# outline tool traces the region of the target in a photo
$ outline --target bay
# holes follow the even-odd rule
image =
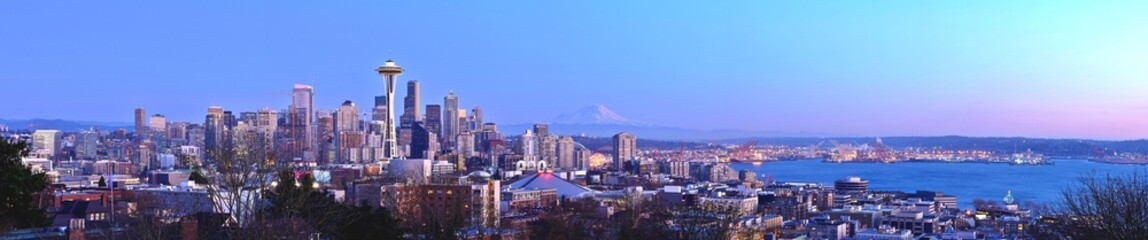
[[[817,160],[804,160],[755,163],[730,163],[733,169],[755,171],[762,180],[771,175],[775,181],[788,182],[813,182],[831,186],[833,181],[848,176],[857,176],[869,181],[871,190],[897,190],[911,193],[920,190],[938,191],[957,196],[959,208],[971,210],[973,199],[982,199],[1000,201],[1011,190],[1014,197],[1018,202],[1031,201],[1044,204],[1055,204],[1061,196],[1062,190],[1076,183],[1078,178],[1090,173],[1102,174],[1126,174],[1136,171],[1148,172],[1148,165],[1124,165],[1099,163],[1077,159],[1053,159],[1054,165],[1019,165],[972,163],[944,163],[910,162],[888,164],[876,163],[828,163]]]

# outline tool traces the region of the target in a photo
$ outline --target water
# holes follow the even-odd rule
[[[1148,170],[1148,166],[1106,164],[1072,159],[1070,160],[1052,160],[1056,165],[1037,165],[1015,166],[1004,164],[960,163],[922,163],[918,162],[889,164],[869,163],[827,163],[817,160],[784,161],[755,164],[747,163],[731,163],[731,167],[737,170],[751,170],[757,172],[760,180],[771,174],[776,181],[803,182],[815,182],[831,186],[833,181],[848,176],[858,176],[869,181],[871,190],[898,190],[908,192],[919,190],[938,191],[957,196],[959,208],[967,209],[972,208],[973,199],[983,199],[1000,201],[1010,189],[1018,202],[1031,201],[1038,203],[1052,204],[1057,202],[1063,189],[1076,183],[1078,177],[1094,172],[1099,173],[1126,174],[1137,170],[1144,171]]]

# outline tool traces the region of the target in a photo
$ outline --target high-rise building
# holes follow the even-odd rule
[[[133,156],[131,157],[131,161],[141,169],[152,169],[152,166],[158,166],[152,163],[156,160],[156,151],[155,144],[149,139],[144,139],[136,146],[137,150],[135,151]],[[136,172],[132,172],[131,174],[136,174]]]
[[[479,150],[480,151],[486,154],[491,154],[493,150],[491,147],[491,141],[502,141],[503,137],[498,131],[496,123],[484,123],[480,131],[476,133],[476,145]]]
[[[276,130],[278,122],[278,116],[277,111],[269,108],[263,108],[258,111],[256,120],[254,125],[262,127],[267,130],[274,131]]]
[[[321,164],[327,164],[332,163],[337,156],[335,156],[336,140],[339,136],[339,131],[337,131],[336,119],[330,112],[324,111],[316,111],[317,124],[316,133],[316,147],[314,150],[317,155],[316,160]]]
[[[473,132],[477,132],[481,130],[484,124],[483,119],[483,114],[482,109],[478,106],[476,106],[472,109],[470,118],[471,120],[469,124],[469,129]]]
[[[475,149],[475,137],[473,133],[469,131],[464,131],[457,135],[456,140],[457,145],[458,149],[457,153],[462,156],[466,158],[476,156]]]
[[[538,139],[534,133],[530,130],[528,130],[520,136],[519,152],[523,155],[526,160],[530,161],[537,157],[538,153]]]
[[[409,156],[413,159],[433,159],[435,153],[439,147],[436,134],[430,131],[422,124],[417,122],[412,128],[412,139]]]
[[[376,70],[383,79],[385,84],[386,108],[386,116],[383,121],[384,126],[382,130],[384,134],[384,158],[389,159],[397,157],[399,153],[397,143],[397,133],[395,124],[394,109],[394,90],[397,79],[402,73],[403,69],[396,64],[391,60],[387,60],[384,65],[377,68]]]
[[[575,154],[575,165],[577,169],[590,169],[590,158],[596,153],[584,147],[576,147]]]
[[[458,97],[452,92],[447,93],[449,94],[444,97],[444,103],[443,108],[444,108],[442,132],[442,142],[445,148],[449,150],[455,148],[455,136],[459,133],[460,123],[457,115],[459,110],[458,105]]]
[[[404,128],[408,128],[412,126],[414,122],[420,121],[421,116],[419,112],[420,104],[420,83],[416,80],[407,81],[407,93],[404,99],[404,112],[400,118],[400,127]]]
[[[159,135],[163,135],[166,131],[167,126],[167,122],[165,116],[160,114],[155,114],[149,118],[148,125],[150,129],[150,132]]]
[[[358,109],[353,102],[347,99],[338,109],[335,117],[336,125],[335,123],[336,132],[349,131],[358,131],[359,121],[358,113]]]
[[[222,107],[218,106],[211,106],[208,108],[204,126],[204,145],[208,150],[220,147],[223,141],[224,132],[227,130],[223,123],[224,115],[224,111]]]
[[[548,126],[547,124],[535,124],[533,125],[534,133],[538,136],[547,136],[549,135]]]
[[[613,136],[613,148],[614,152],[613,154],[615,170],[623,170],[625,162],[633,159],[637,154],[637,141],[636,136],[627,132],[622,132]]]
[[[303,115],[302,119],[308,126],[314,119],[313,115],[314,107],[313,99],[314,97],[314,90],[312,86],[301,84],[295,84],[292,93],[292,101],[291,108]]]
[[[147,132],[148,128],[146,120],[146,111],[142,108],[135,108],[135,134],[140,136]]]
[[[32,145],[34,150],[41,151],[50,157],[58,155],[62,148],[63,139],[62,133],[58,130],[35,130],[32,135],[33,139]]]
[[[459,109],[457,112],[457,117],[459,126],[457,132],[461,134],[461,132],[466,131],[467,129],[466,123],[468,122],[468,111],[464,109]]]
[[[427,104],[426,107],[426,116],[424,119],[424,127],[430,132],[435,133],[436,136],[441,136],[442,132],[442,109],[440,105],[434,104]],[[441,142],[441,139],[438,141]]]
[[[410,155],[408,151],[412,140],[413,132],[412,128],[408,127],[400,127],[397,132],[398,136],[397,143],[400,149],[400,154],[404,156]]]
[[[543,136],[539,135],[541,136],[537,136],[539,145],[539,151],[540,159],[546,162],[551,166],[557,166],[558,156],[558,144],[559,138],[554,135],[547,135]]]
[[[313,160],[314,156],[312,155],[317,147],[316,134],[313,130],[314,112],[314,90],[312,86],[301,84],[295,84],[292,93],[292,102],[289,108],[288,129],[288,138],[290,138],[290,144],[289,151],[291,158],[301,160]]]
[[[235,131],[238,124],[238,119],[233,115],[232,111],[224,111],[222,121],[224,127],[221,136],[222,142],[230,144],[236,144],[235,139]]]
[[[210,106],[207,111],[208,115],[213,115],[217,117],[220,121],[222,121],[224,112],[223,108],[219,106]]]
[[[568,136],[565,136],[558,140],[557,147],[557,167],[564,169],[577,169],[576,163],[575,152],[576,152],[574,139]]]
[[[182,146],[190,144],[189,143],[186,136],[186,130],[189,124],[192,124],[188,122],[169,122],[164,130],[160,135],[164,136],[162,140],[163,145],[159,145],[162,147],[175,147]]]
[[[236,127],[238,124],[238,120],[235,116],[232,111],[224,111],[223,114],[223,124],[230,129]]]
[[[333,135],[334,145],[338,150],[336,155],[327,157],[330,159],[334,158],[336,162],[348,162],[352,161],[357,162],[363,158],[358,155],[352,153],[358,153],[364,144],[365,138],[359,128],[360,122],[357,106],[348,99],[338,109],[335,115],[335,127]]]
[[[98,156],[97,152],[97,148],[99,137],[99,133],[95,131],[91,130],[84,130],[76,133],[75,138],[75,145],[74,145],[76,157],[77,159],[92,160],[96,159]]]
[[[372,109],[372,121],[376,121],[383,122],[387,115],[386,116],[387,107],[386,109],[387,104],[387,100],[385,95],[383,96],[375,96],[374,101],[374,106]]]

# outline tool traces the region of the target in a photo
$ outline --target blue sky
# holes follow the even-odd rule
[[[407,69],[401,80],[417,79],[423,83],[423,103],[440,103],[447,91],[456,91],[463,106],[482,105],[488,120],[506,123],[542,122],[591,104],[603,104],[628,117],[661,125],[703,129],[735,129],[833,133],[853,135],[943,135],[1062,137],[1127,139],[1148,137],[1148,27],[1148,5],[1143,1],[753,1],[701,2],[649,1],[492,2],[426,3],[422,1],[348,1],[330,2],[280,1],[263,3],[130,1],[113,3],[92,1],[0,2],[0,81],[9,104],[0,105],[0,118],[21,119],[37,117],[101,121],[130,122],[135,106],[176,119],[201,121],[208,105],[218,105],[237,111],[286,107],[293,83],[314,84],[318,108],[333,109],[348,98],[363,107],[383,91],[381,81],[372,70],[390,57]]]

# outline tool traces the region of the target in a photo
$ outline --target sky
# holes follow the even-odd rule
[[[391,58],[406,70],[399,81],[420,80],[424,104],[439,103],[449,90],[457,93],[462,107],[482,106],[487,120],[502,123],[544,122],[589,105],[603,104],[623,116],[658,125],[698,129],[730,129],[891,136],[951,135],[1132,139],[1148,138],[1148,10],[1146,1],[465,1],[447,3],[419,1],[285,1],[263,2],[203,1],[0,1],[0,94],[9,104],[0,104],[1,119],[53,118],[130,123],[136,106],[182,121],[202,121],[207,107],[215,104],[234,111],[253,111],[263,107],[286,109],[294,83],[314,85],[317,109],[334,109],[346,99],[369,107],[374,96],[383,94],[383,84],[373,69]]]

